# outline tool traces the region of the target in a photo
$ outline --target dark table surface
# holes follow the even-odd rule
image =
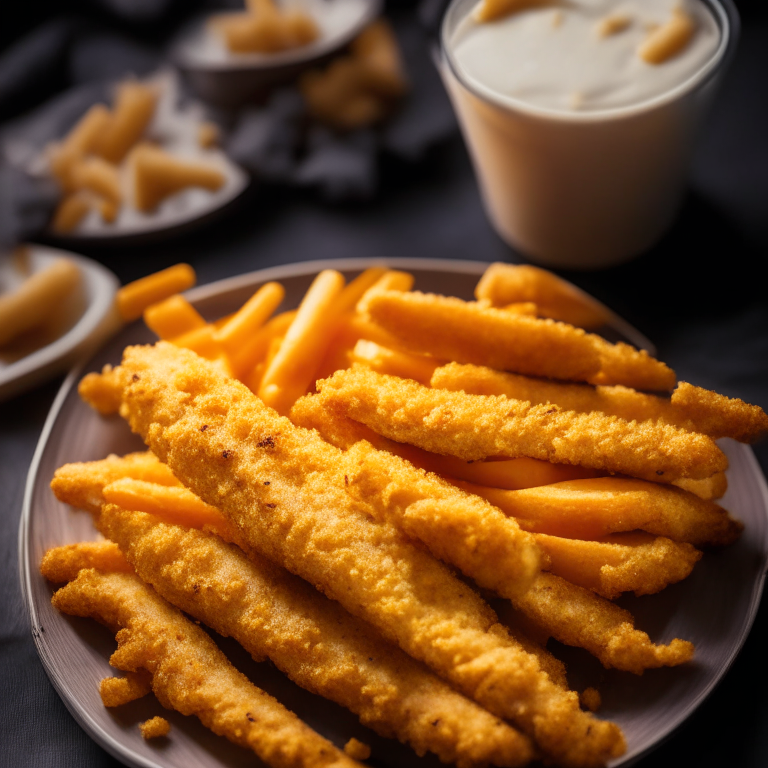
[[[562,273],[625,317],[656,343],[660,357],[674,367],[680,378],[768,408],[768,292],[763,272],[768,254],[768,19],[764,12],[747,13],[741,46],[697,153],[690,188],[681,214],[670,232],[653,250],[622,266],[591,273]],[[382,169],[381,188],[374,199],[357,204],[331,205],[306,192],[257,188],[227,217],[181,239],[141,248],[85,252],[113,269],[123,283],[181,260],[193,264],[202,283],[273,265],[316,259],[348,257],[431,257],[496,261],[522,261],[491,230],[482,210],[470,163],[458,133],[416,163],[390,162]],[[36,653],[19,589],[17,537],[26,474],[47,413],[60,383],[59,379],[0,405],[0,765],[20,768],[50,766],[93,768],[118,765],[75,724],[50,684]],[[638,764],[643,768],[670,766],[762,768],[768,764],[768,699],[762,694],[767,678],[768,608],[765,597],[745,647],[718,688],[670,739]],[[754,447],[764,473],[768,467],[768,444]]]

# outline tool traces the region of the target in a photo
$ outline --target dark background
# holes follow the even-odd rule
[[[678,220],[657,247],[626,265],[590,273],[562,273],[628,319],[657,344],[660,357],[674,367],[680,378],[768,408],[768,292],[764,275],[768,251],[768,10],[764,2],[737,2],[744,22],[740,47],[697,151],[688,194]],[[491,230],[483,213],[469,160],[460,136],[454,131],[417,161],[387,158],[380,165],[380,185],[373,199],[341,204],[327,203],[310,191],[258,186],[226,217],[182,238],[139,248],[87,249],[82,252],[105,263],[125,282],[179,261],[192,263],[201,283],[276,264],[325,258],[394,256],[521,261]],[[34,649],[18,583],[17,534],[26,471],[59,382],[52,382],[0,406],[0,766],[96,767],[117,765],[72,720],[48,681]],[[134,0],[27,0],[0,8],[0,123],[19,115],[77,81],[77,44],[88,38],[132,40],[153,62],[182,18],[203,8],[202,2]],[[764,768],[768,763],[768,702],[765,695],[768,610],[764,601],[746,646],[719,688],[671,739],[639,764],[643,767]],[[30,62],[23,57],[29,34],[43,40],[47,59]],[[412,2],[389,2],[388,12],[400,18],[416,14]],[[768,445],[754,448],[764,472],[768,466]]]

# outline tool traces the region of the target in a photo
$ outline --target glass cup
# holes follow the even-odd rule
[[[546,266],[575,269],[592,269],[620,263],[642,252],[656,242],[672,222],[681,203],[695,139],[724,70],[735,48],[740,20],[731,0],[704,0],[719,26],[720,38],[715,53],[694,76],[663,95],[639,105],[593,111],[567,113],[516,102],[469,82],[452,56],[451,43],[458,24],[469,14],[479,0],[453,0],[444,16],[441,33],[441,71],[469,149],[487,213],[496,231],[506,242],[532,260]]]

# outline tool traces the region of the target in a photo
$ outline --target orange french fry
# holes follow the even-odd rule
[[[111,163],[120,163],[144,133],[153,116],[158,95],[153,88],[137,82],[122,82],[118,88],[111,118],[100,135],[94,149],[96,153]]]
[[[272,341],[276,336],[282,338],[285,334],[296,316],[296,310],[291,310],[275,316],[259,329],[249,341],[240,349],[229,355],[236,377],[244,381],[258,364],[264,363]]]
[[[387,348],[368,340],[360,339],[349,354],[350,362],[363,364],[378,372],[416,380],[423,384],[428,385],[435,370],[442,362],[425,356],[412,354]]]
[[[281,303],[285,295],[285,291],[282,285],[276,282],[270,282],[261,287],[225,324],[216,330],[215,337],[230,357],[236,356],[240,349],[244,349],[255,334],[264,324]]]
[[[123,319],[128,322],[139,318],[148,307],[193,286],[196,281],[196,276],[192,267],[188,264],[180,263],[130,283],[118,290],[116,299],[119,312]]]
[[[206,326],[206,321],[184,297],[178,293],[164,300],[148,307],[144,312],[143,318],[147,326],[156,333],[159,338],[166,340],[170,340]]]
[[[324,270],[316,277],[305,296],[277,354],[265,371],[258,393],[262,400],[282,414],[286,414],[295,401],[305,393],[312,382],[328,346],[328,331],[336,314],[335,304],[344,286],[344,277],[334,270]]]

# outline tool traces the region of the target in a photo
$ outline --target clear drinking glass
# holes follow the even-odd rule
[[[452,54],[451,43],[458,24],[470,13],[478,0],[453,0],[444,16],[441,34],[441,71],[471,155],[486,211],[495,229],[504,240],[532,260],[546,266],[579,269],[599,268],[624,261],[652,246],[672,222],[682,199],[695,138],[736,44],[740,19],[731,0],[704,0],[719,26],[720,38],[715,54],[689,79],[659,97],[634,106],[570,113],[537,107],[500,96],[465,77]]]

